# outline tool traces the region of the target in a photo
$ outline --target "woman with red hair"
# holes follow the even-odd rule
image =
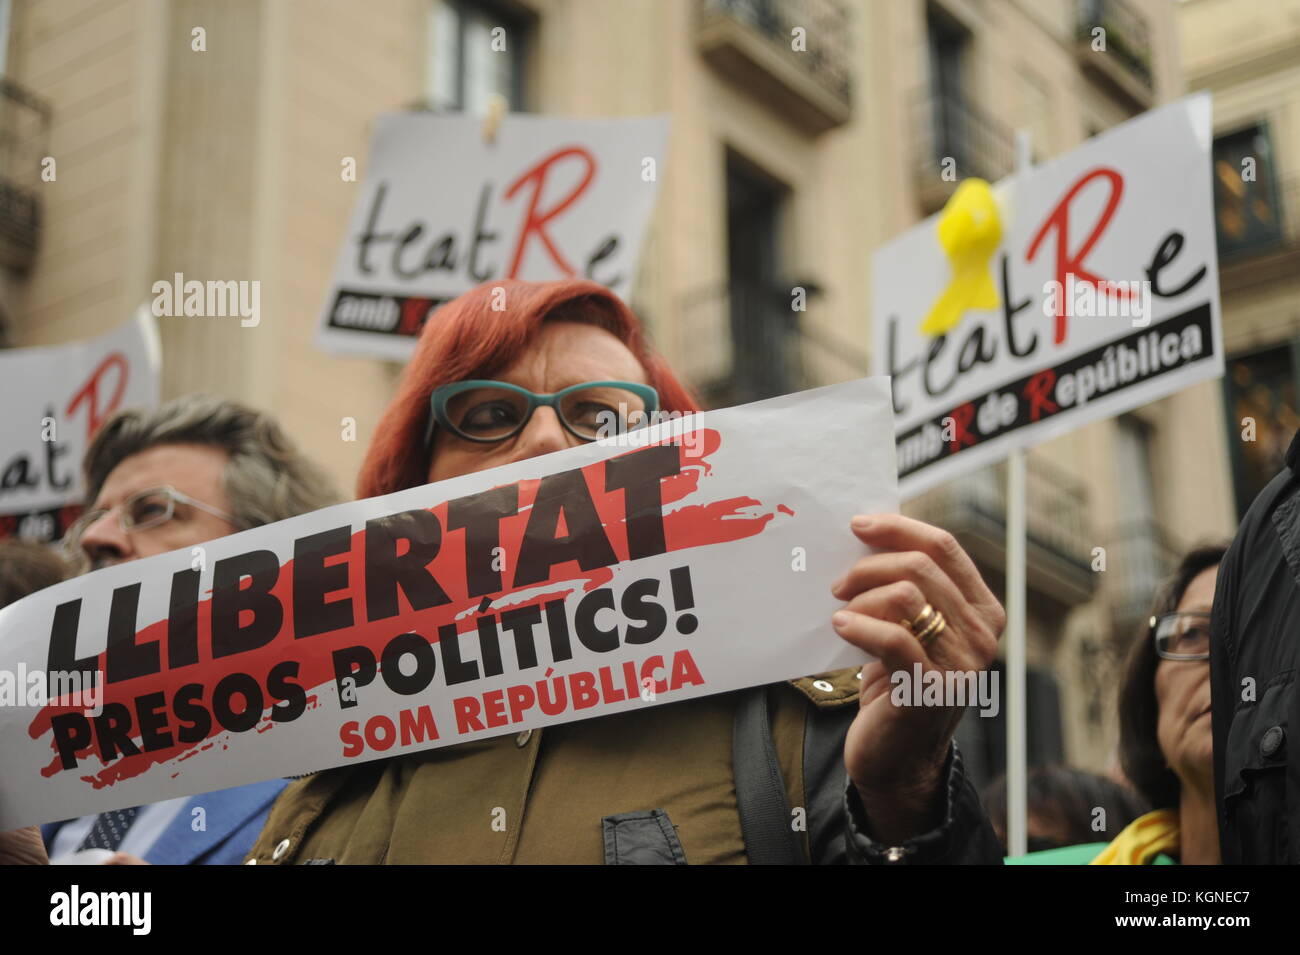
[[[867,666],[743,692],[719,694],[329,770],[296,781],[279,798],[249,862],[472,863],[1000,862],[1000,848],[951,740],[962,709],[894,706],[890,697],[892,671],[981,670],[992,661],[1005,616],[970,560],[948,533],[897,515],[863,515],[845,529],[876,549],[826,585],[846,604],[829,622],[838,636],[878,658]],[[495,282],[467,293],[432,315],[361,467],[357,493],[369,497],[522,460],[596,439],[601,414],[618,408],[624,426],[657,412],[695,412],[696,401],[649,346],[633,313],[607,289],[584,280],[547,283]]]

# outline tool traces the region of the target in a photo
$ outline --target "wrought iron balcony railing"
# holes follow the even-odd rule
[[[683,317],[690,328],[705,323],[718,327],[712,342],[720,351],[712,365],[715,370],[700,382],[707,404],[712,407],[730,406],[800,390],[808,386],[798,312],[792,310],[789,290],[744,282],[734,282],[727,285],[701,290],[689,297]]]
[[[794,122],[816,133],[846,122],[850,114],[853,83],[851,25],[848,7],[842,0],[697,0],[697,42],[703,56],[718,69]]]
[[[922,205],[926,212],[934,211],[947,199],[960,179],[973,176],[993,182],[1011,173],[1015,162],[1015,141],[1012,132],[1000,122],[963,98],[945,94],[928,93],[914,100],[912,125],[915,148],[915,173]]]
[[[1149,27],[1146,18],[1126,0],[1077,0],[1076,49],[1081,64],[1112,84],[1142,108],[1150,106],[1153,87],[1152,52]],[[1094,44],[1097,37],[1104,38],[1104,49],[1095,49]],[[1122,67],[1119,71],[1111,68],[1116,62]]]
[[[807,313],[793,307],[796,288],[806,303],[822,293],[812,282],[765,285],[749,282],[734,282],[724,285],[702,288],[682,297],[681,320],[692,336],[695,352],[685,362],[709,407],[725,407],[802,390],[845,377],[858,377],[870,374],[866,350],[831,328],[804,320]]]

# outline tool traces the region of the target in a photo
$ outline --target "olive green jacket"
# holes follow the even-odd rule
[[[331,769],[296,780],[280,796],[247,860],[251,864],[458,864],[745,863],[747,859],[733,775],[733,720],[740,693],[727,693]],[[1000,862],[999,846],[954,750],[949,758],[947,799],[943,826],[900,848],[876,845],[866,836],[860,801],[846,779],[842,751],[844,733],[857,710],[858,670],[850,669],[776,685],[768,691],[772,739],[794,828],[811,862],[962,861]]]

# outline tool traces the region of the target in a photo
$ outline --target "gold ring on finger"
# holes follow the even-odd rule
[[[946,621],[941,613],[936,612],[934,617],[926,627],[916,633],[916,638],[924,648],[925,647],[936,640],[946,628]]]
[[[927,603],[923,609],[916,617],[911,620],[901,620],[900,624],[910,632],[915,634],[919,632],[932,622],[932,619],[937,613],[931,604]]]

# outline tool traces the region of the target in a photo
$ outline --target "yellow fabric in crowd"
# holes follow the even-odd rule
[[[1161,809],[1146,814],[1131,822],[1089,865],[1149,865],[1155,857],[1162,853],[1177,854],[1180,842],[1179,817],[1177,811],[1170,809]]]

